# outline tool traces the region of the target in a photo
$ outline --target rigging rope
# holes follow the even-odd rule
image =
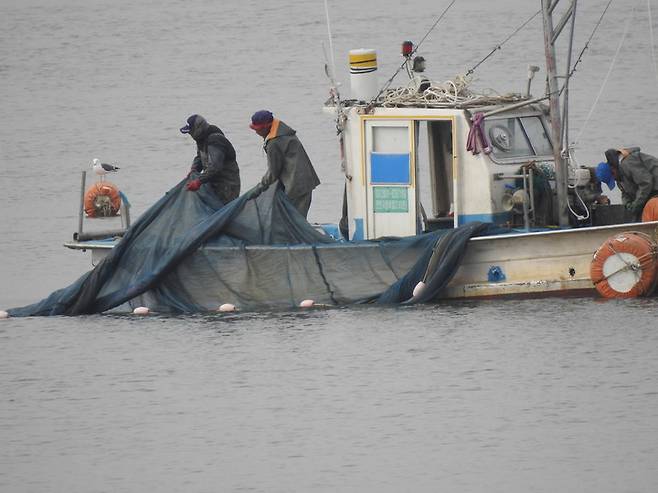
[[[581,61],[585,51],[589,48],[589,44],[593,38],[601,23],[611,4],[613,0],[609,0],[599,19],[579,55],[572,69],[569,74],[570,78],[576,70],[576,68]]]
[[[494,47],[486,56],[470,69],[467,71],[466,76],[470,75],[483,63],[489,58],[497,51],[501,49],[503,45],[519,32],[539,14],[541,13],[541,9],[536,12],[529,18],[511,34],[503,41]]]
[[[578,142],[586,127],[595,109],[609,79],[622,47],[629,30],[630,25],[634,14],[634,7],[633,7],[628,17],[623,33],[621,37],[615,54],[611,62],[607,73],[595,100],[576,138],[573,142],[574,144]]]
[[[421,40],[414,48],[408,58],[404,57],[406,58],[403,62],[393,75],[392,75],[380,90],[376,96],[370,101],[369,106],[371,106],[388,88],[395,78],[399,73],[407,64],[408,59],[414,55],[421,45],[442,19],[457,0],[452,0],[439,17],[426,33]]]

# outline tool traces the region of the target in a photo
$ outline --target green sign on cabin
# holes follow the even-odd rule
[[[372,188],[374,207],[374,213],[404,213],[409,212],[408,195],[408,191],[407,187],[393,186],[389,187],[377,186]]]

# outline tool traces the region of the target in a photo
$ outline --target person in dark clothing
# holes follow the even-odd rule
[[[219,128],[208,123],[203,116],[196,114],[189,117],[185,126],[179,129],[181,133],[188,134],[195,140],[197,147],[197,154],[194,159],[188,177],[192,178],[187,185],[187,191],[197,191],[204,183],[209,183],[218,197],[225,204],[238,197],[240,193],[240,183],[239,168],[237,163],[235,150],[230,142]],[[198,177],[194,178],[194,173],[198,173]]]
[[[658,159],[648,154],[641,152],[639,147],[632,148],[610,149],[605,151],[606,161],[610,168],[612,174],[619,186],[622,193],[622,201],[626,208],[638,219],[650,198],[658,196]]]
[[[306,218],[311,204],[312,191],[321,183],[305,150],[297,136],[295,131],[283,122],[274,118],[271,112],[266,110],[257,111],[252,117],[250,127],[260,136],[264,139],[264,147],[267,157],[268,169],[261,181],[261,186],[266,188],[278,180],[288,197],[302,215]]]

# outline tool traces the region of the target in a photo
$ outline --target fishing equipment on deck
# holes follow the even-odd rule
[[[658,246],[652,238],[643,233],[630,231],[619,234],[607,239],[594,254],[591,264],[590,272],[591,278],[598,292],[605,298],[631,298],[651,294],[655,286],[658,263]]]
[[[90,186],[86,191],[84,197],[84,209],[87,216],[91,218],[102,217],[110,217],[118,215],[121,204],[121,199],[120,192],[117,186],[107,181],[98,182]]]

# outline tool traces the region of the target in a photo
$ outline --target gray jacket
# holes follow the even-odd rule
[[[622,160],[619,166],[620,175],[619,180],[620,188],[622,192],[622,200],[624,204],[632,204],[633,210],[641,210],[644,205],[650,197],[658,192],[658,159],[648,154],[640,152],[640,148],[632,148],[630,154]]]
[[[321,183],[305,150],[297,136],[295,131],[284,123],[275,119],[270,134],[265,138],[264,148],[267,155],[268,169],[261,181],[262,186],[267,187],[278,180],[283,186],[287,195],[291,198],[298,198],[309,193]]]

